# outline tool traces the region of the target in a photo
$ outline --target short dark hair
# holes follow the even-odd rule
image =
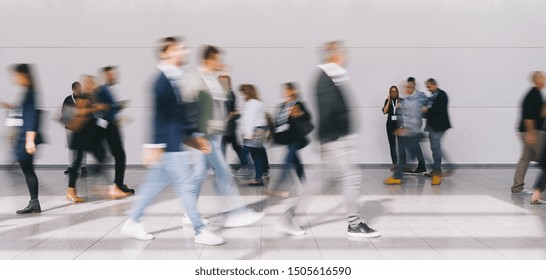
[[[287,88],[285,89],[287,89],[295,91],[297,91],[297,88],[295,83],[293,82],[288,82],[283,85]]]
[[[80,82],[76,81],[74,82],[73,82],[71,86],[72,90],[73,90],[78,86],[80,86],[81,88],[81,86]]]
[[[210,45],[206,45],[203,52],[203,56],[202,56],[204,60],[210,59],[215,55],[220,53],[220,51],[217,47]]]
[[[166,37],[160,40],[160,46],[158,50],[158,54],[160,54],[166,51],[167,51],[168,48],[174,45],[183,40],[181,37]]]
[[[415,78],[413,77],[408,77],[407,80],[408,84],[410,82],[415,84]]]
[[[430,78],[425,82],[428,84],[437,85],[437,83],[435,79],[431,78]]]
[[[110,66],[106,66],[102,68],[102,72],[105,73],[106,73],[112,70],[117,68],[116,66],[108,65]]]
[[[28,78],[29,82],[28,88],[31,90],[34,90],[34,81],[31,68],[32,68],[30,64],[15,64],[12,69],[15,73],[24,74]]]

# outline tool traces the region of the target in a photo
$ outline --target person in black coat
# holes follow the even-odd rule
[[[73,132],[69,148],[76,151],[76,158],[73,166],[69,173],[68,186],[66,192],[66,199],[73,202],[84,202],[83,198],[78,196],[76,190],[76,183],[79,175],[79,171],[83,158],[84,152],[91,152],[97,161],[97,172],[105,159],[105,150],[102,144],[104,136],[104,128],[97,125],[97,119],[94,114],[105,110],[109,107],[103,104],[97,103],[95,95],[96,88],[95,77],[86,74],[83,79],[83,85],[82,94],[74,99],[76,100],[75,114],[71,122],[68,126]],[[75,122],[79,123],[76,125],[72,124]]]
[[[440,185],[443,174],[441,169],[442,159],[444,156],[441,145],[441,139],[446,131],[451,128],[451,125],[448,113],[448,97],[445,91],[438,88],[437,83],[434,79],[430,78],[426,83],[427,88],[432,94],[429,101],[429,105],[422,110],[426,113],[427,121],[425,131],[429,132],[429,137],[433,159],[433,169],[431,173],[432,181],[432,185]]]
[[[120,110],[125,106],[115,101],[111,92],[110,87],[116,85],[118,75],[114,66],[107,66],[102,68],[105,84],[99,87],[96,94],[97,102],[107,105],[109,109],[102,111],[101,118],[105,123],[106,127],[104,133],[107,144],[115,162],[115,173],[114,184],[109,187],[109,193],[112,198],[121,198],[126,196],[125,193],[133,194],[134,190],[128,187],[124,182],[126,166],[126,154],[123,143],[119,124],[116,117]]]
[[[12,69],[15,83],[25,89],[24,92],[21,105],[17,106],[11,105],[4,103],[2,107],[10,109],[20,108],[22,115],[22,124],[16,144],[15,151],[16,158],[23,172],[30,195],[30,200],[28,205],[23,209],[15,211],[17,214],[40,213],[41,207],[38,198],[39,183],[34,168],[34,156],[37,151],[37,145],[42,143],[42,139],[39,132],[40,120],[40,114],[37,108],[36,103],[35,80],[32,74],[31,66],[28,64],[16,64]]]

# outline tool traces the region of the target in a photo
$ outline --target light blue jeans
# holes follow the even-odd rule
[[[223,155],[219,139],[215,135],[206,137],[210,141],[211,149],[211,154],[206,154],[199,152],[196,158],[196,164],[193,176],[195,181],[200,188],[206,177],[207,170],[210,166],[214,170],[215,182],[215,190],[218,195],[226,196],[226,208],[234,213],[237,213],[249,210],[241,198],[237,188],[236,187],[232,175]]]
[[[165,152],[159,163],[150,168],[143,183],[136,189],[137,201],[133,204],[130,218],[139,223],[146,207],[152,203],[156,197],[172,183],[175,193],[185,208],[186,214],[193,224],[197,235],[205,228],[201,216],[196,207],[197,201],[200,191],[200,184],[197,184],[192,175],[196,166],[193,162],[191,152],[187,151],[183,152]]]

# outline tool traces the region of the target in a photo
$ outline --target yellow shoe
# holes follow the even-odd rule
[[[433,175],[431,181],[431,185],[440,185],[442,180],[442,176]]]
[[[400,185],[401,183],[401,179],[396,179],[392,177],[388,177],[387,179],[382,182],[386,185]]]

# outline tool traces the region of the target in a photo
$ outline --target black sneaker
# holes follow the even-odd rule
[[[426,173],[427,169],[426,171],[426,168],[422,167],[418,167],[412,172],[415,174],[422,174]]]
[[[82,167],[81,170],[81,174],[83,174],[84,175],[88,173],[87,168],[86,167]]]
[[[369,227],[364,223],[360,223],[356,228],[352,228],[348,225],[348,230],[347,232],[348,236],[353,237],[369,238],[373,238],[381,236],[380,232],[374,230]]]
[[[121,185],[123,186],[118,186],[118,188],[122,191],[126,193],[134,194],[135,193],[134,189],[132,189],[128,188],[126,184]]]
[[[72,169],[71,167],[68,167],[64,172],[65,175],[70,173]]]

